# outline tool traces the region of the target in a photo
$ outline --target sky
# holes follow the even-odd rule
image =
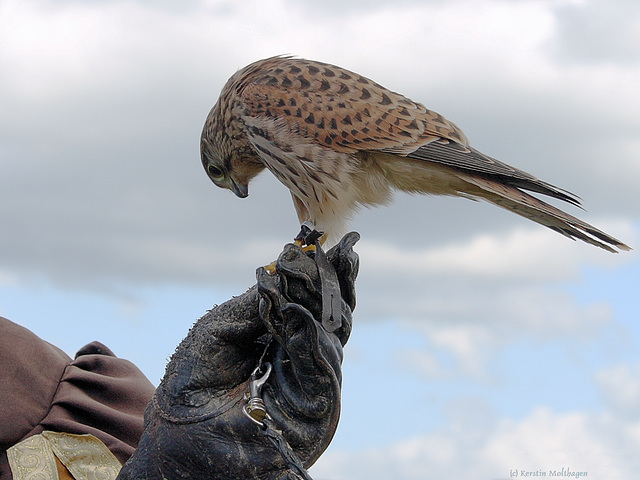
[[[359,212],[350,227],[363,237],[356,247],[361,262],[353,333],[345,349],[342,418],[331,446],[309,472],[318,480],[505,479],[529,472],[586,472],[593,479],[629,479],[640,469],[640,298],[640,197],[640,4],[635,0],[430,0],[323,2],[283,0],[212,1],[0,0],[0,313],[73,355],[82,345],[97,339],[140,367],[155,385],[160,381],[166,361],[194,322],[210,308],[254,285],[256,268],[273,260],[299,229],[288,191],[266,172],[256,179],[246,200],[214,187],[199,164],[199,138],[204,120],[227,79],[246,63],[277,54],[290,54],[331,63],[356,71],[437,111],[460,126],[476,148],[582,197],[585,211],[567,205],[567,210],[636,248],[616,255],[569,239],[493,206],[463,199],[398,195],[391,206]]]

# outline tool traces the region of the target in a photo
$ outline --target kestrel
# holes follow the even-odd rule
[[[630,249],[627,245],[598,229],[530,195],[527,191],[546,195],[576,205],[580,205],[579,197],[482,153],[470,146],[467,137],[456,125],[435,112],[358,74],[333,65],[304,59],[279,56],[258,61],[240,70],[229,79],[206,120],[201,137],[201,159],[208,176],[217,186],[230,189],[240,198],[247,197],[249,181],[266,168],[290,190],[299,221],[308,223],[333,238],[341,236],[351,215],[360,205],[371,206],[389,203],[394,190],[426,194],[450,195],[485,200],[550,228],[572,239],[578,239],[612,252]]]

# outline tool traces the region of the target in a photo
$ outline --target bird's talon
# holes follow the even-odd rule
[[[264,267],[265,271],[270,275],[271,275],[275,274],[276,270],[276,261],[274,261],[269,264],[265,266]]]
[[[315,253],[316,249],[316,246],[312,244],[313,245],[309,245],[301,246],[302,251],[306,253],[307,252],[311,252]]]

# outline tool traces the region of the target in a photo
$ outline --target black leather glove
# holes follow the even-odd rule
[[[279,480],[305,478],[292,464],[291,455],[307,468],[315,462],[328,446],[336,430],[340,409],[342,347],[347,342],[351,329],[351,313],[355,306],[355,280],[358,269],[358,258],[352,248],[359,238],[358,233],[349,233],[326,255],[330,265],[336,271],[342,299],[341,324],[330,333],[321,324],[323,303],[320,274],[325,274],[312,257],[293,245],[287,245],[277,261],[275,274],[269,274],[262,268],[257,271],[258,283],[244,294],[212,309],[195,324],[172,356],[160,385],[145,412],[145,430],[137,450],[120,472],[118,479],[207,479],[254,478]],[[258,392],[257,404],[249,401],[249,391]]]

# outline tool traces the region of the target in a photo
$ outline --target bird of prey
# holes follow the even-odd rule
[[[474,149],[461,129],[439,114],[354,72],[326,63],[284,56],[278,56],[257,61],[236,72],[227,82],[205,122],[201,138],[201,159],[208,176],[217,186],[230,189],[240,198],[247,197],[249,181],[266,168],[290,190],[299,220],[334,238],[343,233],[350,215],[361,205],[372,206],[389,203],[393,190],[425,194],[451,195],[485,200],[550,228],[572,239],[578,239],[612,252],[630,249],[624,243],[528,193],[542,194],[579,206],[578,197]]]

